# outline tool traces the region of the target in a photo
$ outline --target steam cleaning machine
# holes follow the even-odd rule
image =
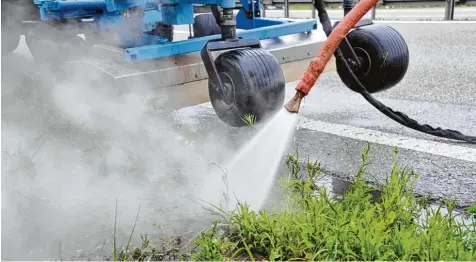
[[[291,112],[298,112],[301,100],[310,90],[333,55],[336,59],[337,73],[348,88],[363,95],[365,99],[386,115],[406,126],[432,135],[474,142],[474,137],[465,136],[457,131],[437,129],[419,123],[385,106],[373,98],[371,94],[391,88],[400,82],[406,73],[409,62],[409,50],[402,36],[389,25],[373,24],[371,20],[361,20],[364,15],[377,4],[377,0],[361,0],[354,6],[354,0],[344,0],[344,19],[332,27],[322,0],[313,1],[327,39],[324,43],[314,32],[319,23],[313,19],[298,21],[262,18],[260,0],[195,0],[2,0],[2,55],[14,51],[22,33],[36,63],[53,65],[58,68],[105,75],[115,86],[120,85],[132,88],[147,81],[151,85],[175,88],[169,95],[177,96],[178,89],[184,89],[191,93],[182,96],[193,96],[198,86],[183,88],[189,84],[207,79],[208,97],[218,117],[227,124],[237,127],[247,124],[241,118],[246,114],[253,114],[258,122],[283,107],[285,94],[285,83],[302,78],[295,97],[284,106]],[[174,27],[178,25],[189,25],[189,37],[181,40],[174,39]],[[198,4],[210,7],[211,13],[195,14],[194,9]],[[303,78],[301,71],[308,67]]]

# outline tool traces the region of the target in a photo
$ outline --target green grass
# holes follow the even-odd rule
[[[474,203],[467,208],[466,211],[470,214],[475,214],[476,216],[476,202]]]
[[[304,169],[295,155],[289,155],[287,162],[290,172],[290,179],[284,183],[290,197],[285,210],[275,213],[271,213],[264,210],[257,212],[251,210],[242,202],[232,214],[224,214],[227,228],[232,234],[216,235],[215,228],[201,235],[196,244],[201,250],[192,254],[193,260],[236,260],[244,258],[274,260],[411,260],[461,260],[470,261],[476,259],[476,222],[466,226],[456,220],[455,202],[443,201],[448,210],[448,215],[443,215],[440,209],[443,203],[435,210],[430,208],[425,198],[416,198],[413,193],[413,187],[418,175],[411,171],[402,169],[395,163],[388,180],[381,188],[381,198],[377,201],[373,201],[370,188],[365,179],[366,169],[368,162],[368,147],[363,155],[362,165],[351,187],[340,200],[328,196],[326,189],[316,185],[315,180],[321,176],[321,170],[318,162],[308,162]],[[418,224],[417,219],[425,214],[423,220]]]
[[[443,201],[431,209],[427,197],[418,198],[413,194],[414,184],[419,175],[410,170],[401,168],[394,157],[394,164],[386,182],[377,188],[381,191],[379,200],[372,197],[372,189],[365,178],[367,173],[369,147],[367,146],[362,155],[362,164],[353,182],[344,195],[338,198],[329,196],[324,187],[320,187],[316,182],[322,176],[320,163],[307,160],[304,164],[297,154],[288,155],[286,162],[289,171],[281,183],[287,197],[280,211],[273,212],[265,210],[257,212],[249,209],[246,203],[239,203],[235,211],[229,213],[217,210],[223,218],[209,229],[197,235],[191,243],[187,252],[179,251],[178,245],[167,248],[151,248],[145,240],[142,248],[133,248],[129,254],[122,252],[114,258],[132,260],[173,260],[216,261],[249,259],[254,260],[388,260],[460,260],[469,261],[476,260],[476,224],[474,218],[464,213],[455,213],[456,201]],[[458,216],[464,216],[472,222],[466,225],[457,220]],[[440,210],[444,205],[448,211],[445,216]],[[466,211],[474,210],[476,205]]]
[[[254,127],[254,125],[255,125],[257,121],[257,117],[252,114],[248,113],[244,115],[241,119],[245,122],[248,127]]]

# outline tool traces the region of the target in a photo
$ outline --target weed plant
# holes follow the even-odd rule
[[[473,216],[455,212],[456,201],[443,201],[438,205],[430,206],[428,198],[418,198],[413,194],[414,184],[418,177],[413,171],[401,168],[394,159],[393,167],[386,182],[379,189],[381,193],[379,199],[375,200],[365,177],[368,161],[369,145],[363,152],[361,166],[351,186],[342,196],[331,197],[324,187],[318,186],[316,182],[322,175],[320,163],[308,161],[303,166],[298,154],[291,154],[285,159],[289,172],[282,182],[282,186],[288,196],[283,210],[274,213],[264,210],[257,212],[250,209],[246,203],[239,203],[235,211],[229,213],[218,210],[224,218],[209,229],[197,235],[186,253],[180,252],[178,245],[162,245],[156,248],[150,247],[148,238],[143,239],[143,245],[139,248],[127,248],[118,253],[115,248],[114,260],[170,260],[217,261],[250,259],[255,260],[279,260],[283,261],[302,260],[312,261],[333,260],[376,261],[407,260],[420,261],[453,260],[476,261],[476,223]],[[463,215],[469,223],[457,218]],[[447,212],[442,212],[443,205],[447,208]]]
[[[308,161],[306,166],[302,167],[297,155],[289,155],[287,159],[290,175],[283,185],[290,197],[285,210],[276,213],[272,213],[262,210],[255,212],[249,209],[247,203],[239,203],[237,209],[230,214],[224,213],[228,234],[219,233],[216,226],[201,235],[195,242],[198,249],[191,256],[192,260],[235,260],[242,259],[263,260],[349,260],[386,260],[416,260],[420,261],[453,260],[472,261],[476,259],[476,224],[473,219],[468,224],[458,220],[456,216],[464,216],[454,211],[457,202],[444,201],[435,208],[430,206],[426,198],[418,198],[413,194],[414,183],[419,176],[412,171],[399,168],[395,160],[388,180],[381,188],[381,197],[377,202],[372,199],[372,190],[365,179],[369,148],[367,145],[362,157],[362,165],[354,181],[348,191],[339,199],[330,197],[325,188],[316,185],[316,180],[322,175],[320,165],[316,162]],[[443,214],[441,209],[444,204],[448,210],[447,214]]]
[[[467,207],[466,211],[470,214],[476,215],[476,201],[475,203],[471,203],[473,204],[471,205],[468,207]]]

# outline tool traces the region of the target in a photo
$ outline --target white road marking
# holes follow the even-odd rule
[[[320,132],[327,133],[343,137],[384,145],[406,149],[455,159],[472,162],[476,162],[476,148],[472,148],[455,145],[447,144],[439,142],[419,139],[373,130],[346,125],[326,122],[311,119],[307,117],[301,116],[299,118],[298,127]]]

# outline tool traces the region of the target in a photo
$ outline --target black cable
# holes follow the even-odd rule
[[[394,110],[386,106],[371,95],[353,72],[353,71],[346,60],[343,56],[341,51],[339,48],[334,53],[335,57],[343,63],[355,82],[360,88],[359,92],[367,101],[381,112],[393,120],[409,128],[428,134],[439,137],[463,141],[474,144],[476,144],[476,137],[465,135],[458,131],[449,129],[435,128],[427,124],[419,124],[416,120],[412,119],[405,114]],[[323,27],[323,30],[328,37],[333,29],[328,14],[327,14],[323,0],[314,0],[314,6],[318,12],[318,16]]]
[[[320,22],[321,23],[323,27],[323,31],[325,32],[326,36],[329,36],[331,33],[333,29],[331,22],[326,10],[325,9],[324,1],[322,0],[316,0],[313,2],[315,7],[318,12],[318,15]]]

